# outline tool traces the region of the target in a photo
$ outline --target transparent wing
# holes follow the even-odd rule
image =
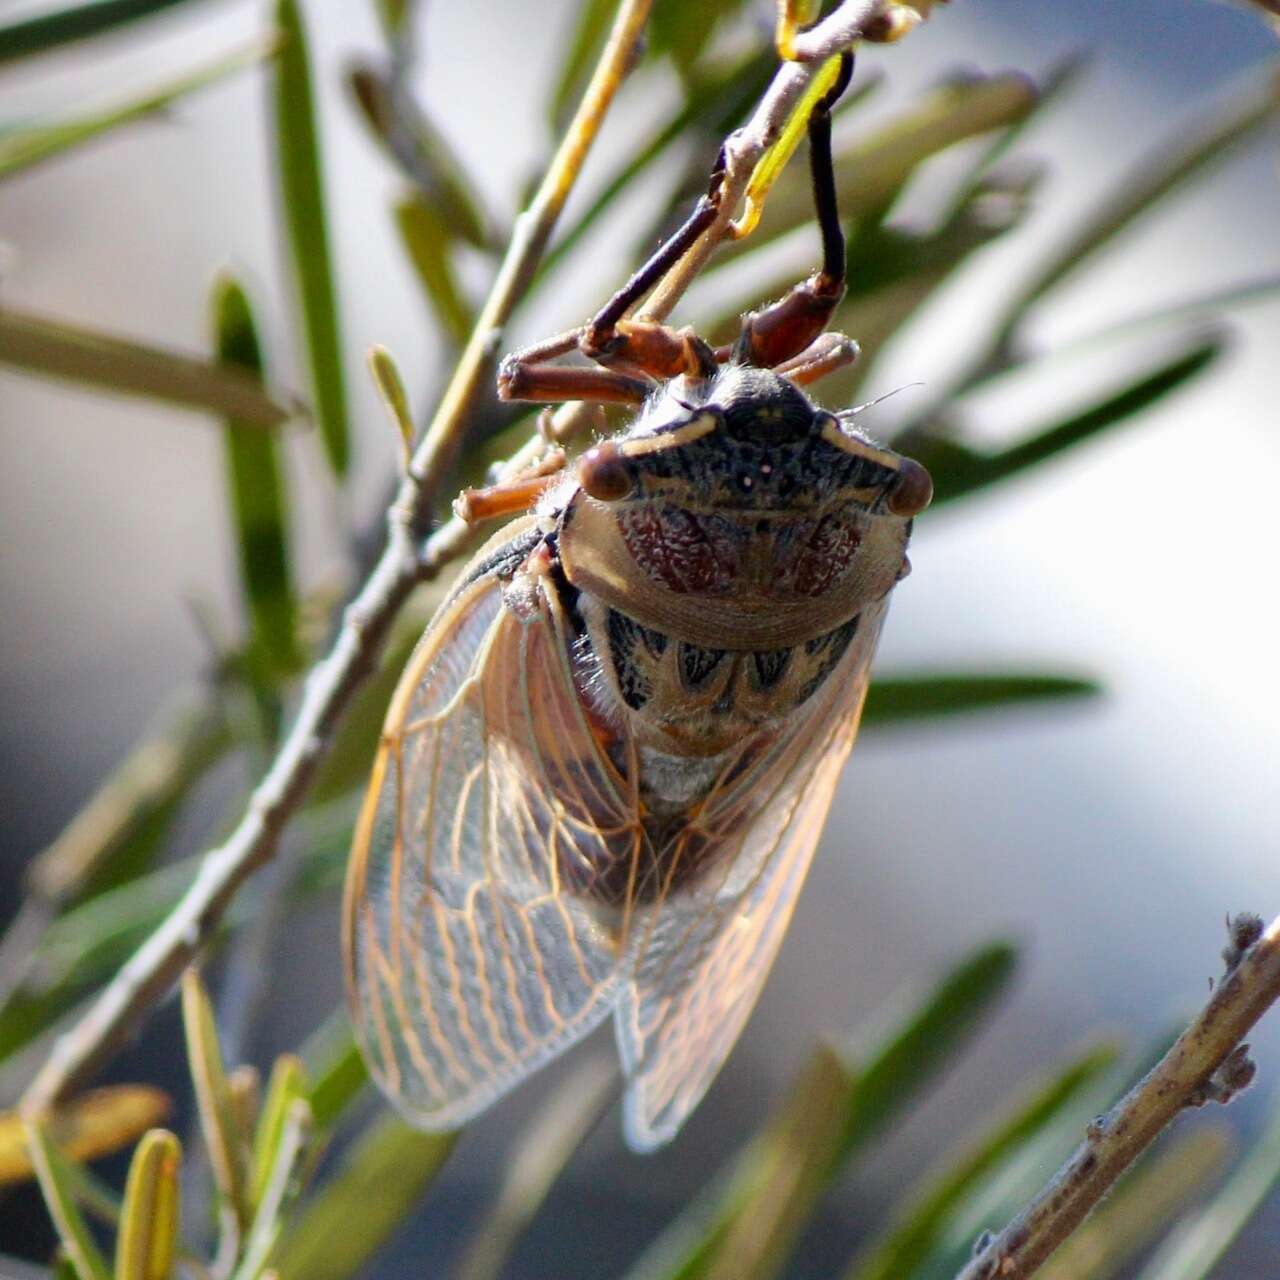
[[[834,789],[854,739],[885,603],[865,612],[858,637],[818,695],[809,714],[757,758],[734,770],[691,821],[690,836],[714,847],[713,872],[684,892],[672,893],[649,924],[647,936],[637,938],[638,960],[617,1008],[616,1031],[627,1084],[623,1115],[629,1144],[636,1150],[650,1150],[670,1140],[710,1085],[738,1037],[758,997],[789,922],[829,808]]]
[[[444,1130],[462,1123],[599,1022],[616,1000],[625,945],[625,919],[568,890],[632,857],[640,834],[634,791],[601,754],[574,691],[557,608],[540,590],[522,617],[506,606],[496,577],[480,577],[459,591],[428,630],[408,666],[389,713],[369,792],[356,832],[346,891],[345,938],[349,1000],[373,1075],[405,1115],[421,1127]]]

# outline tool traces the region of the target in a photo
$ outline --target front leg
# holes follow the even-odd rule
[[[831,109],[852,78],[853,56],[845,52],[837,81],[813,110],[808,125],[812,187],[823,247],[823,266],[805,282],[794,287],[784,298],[744,318],[742,330],[732,354],[737,361],[772,369],[802,354],[822,335],[845,291],[845,242],[838,211],[831,143]]]

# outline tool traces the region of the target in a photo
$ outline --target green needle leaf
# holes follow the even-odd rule
[[[237,1225],[241,1239],[250,1220],[246,1192],[247,1153],[236,1121],[211,1004],[197,970],[190,967],[183,976],[181,989],[183,1022],[186,1036],[187,1052],[203,1137],[224,1213],[229,1214]]]
[[[353,1035],[348,1010],[343,1006],[335,1010],[305,1047],[305,1058],[313,1084],[310,1090],[309,1099],[317,1128],[323,1131],[334,1127],[348,1105],[361,1094],[368,1081],[367,1069]]]
[[[70,1165],[39,1121],[28,1124],[27,1131],[30,1151],[45,1202],[62,1244],[79,1280],[111,1280],[107,1262],[99,1251],[75,1202],[73,1173]]]
[[[321,159],[306,32],[297,0],[277,0],[274,22],[284,41],[277,59],[274,96],[277,154],[288,243],[300,300],[302,323],[318,422],[327,457],[337,476],[345,476],[349,460],[347,402],[338,313],[331,261]]]
[[[287,1119],[291,1105],[298,1099],[306,1100],[309,1093],[309,1083],[306,1070],[300,1058],[288,1053],[278,1058],[273,1066],[254,1139],[250,1167],[249,1205],[253,1213],[257,1213],[270,1180],[271,1172],[278,1162],[278,1152],[286,1130]]]
[[[98,390],[143,396],[236,419],[256,428],[278,427],[299,412],[297,404],[276,396],[255,376],[189,356],[12,309],[0,307],[0,364],[38,375],[90,385]]]
[[[235,418],[228,418],[224,434],[228,482],[238,547],[241,587],[251,621],[251,652],[264,663],[267,682],[295,669],[300,660],[297,639],[297,607],[292,580],[286,528],[286,505],[277,440],[267,433],[251,432]],[[263,362],[255,323],[247,296],[236,281],[227,277],[216,282],[211,299],[217,356],[225,366],[246,369],[261,377]]]
[[[911,721],[1008,706],[1098,696],[1101,687],[1091,679],[1045,673],[938,673],[877,679],[869,691],[862,725],[879,727]]]
[[[397,202],[394,208],[394,217],[403,244],[437,320],[456,348],[461,348],[469,337],[474,321],[474,313],[461,288],[454,269],[451,248],[451,236],[443,212],[425,195],[416,193]]]
[[[438,128],[404,89],[398,95],[392,83],[383,73],[360,63],[349,72],[348,83],[360,113],[377,141],[442,219],[447,241],[460,239],[483,251],[495,248],[482,202],[461,161]]]
[[[346,1154],[330,1181],[317,1190],[274,1255],[274,1264],[281,1280],[342,1280],[360,1274],[365,1265],[415,1207],[444,1164],[456,1140],[455,1134],[427,1134],[411,1128],[398,1118],[385,1113]]]
[[[836,1159],[843,1165],[885,1128],[951,1061],[1006,991],[1015,973],[1017,954],[1012,944],[997,943],[978,949],[960,963],[896,1029],[878,1041],[865,1058]]]
[[[1219,333],[1204,339],[1095,406],[1074,415],[1022,443],[995,453],[981,453],[926,429],[906,432],[894,446],[924,464],[934,479],[934,507],[1004,480],[1144,411],[1203,372],[1224,351],[1227,336]]]
[[[0,29],[0,64],[43,52],[69,42],[106,32],[118,26],[182,5],[187,0],[93,0],[93,2],[76,5],[43,15],[22,20]]]
[[[743,0],[701,0],[697,4],[685,0],[655,0],[649,26],[650,52],[655,55],[668,55],[683,78],[692,80],[695,66],[722,20],[743,6]]]
[[[201,68],[118,105],[75,118],[42,125],[24,125],[0,131],[0,180],[118,127],[160,113],[173,102],[260,61],[275,49],[275,41],[256,40],[242,49],[213,61]]]
[[[154,1129],[145,1134],[134,1154],[128,1174],[116,1250],[115,1280],[169,1280],[176,1249],[179,1223],[179,1191],[178,1174],[181,1162],[181,1146],[176,1136],[166,1130]]]
[[[1280,76],[1272,68],[1259,83],[1253,83],[1218,112],[1179,135],[1175,142],[1154,156],[1143,161],[1127,182],[1077,225],[1067,242],[1052,253],[1007,309],[994,345],[996,350],[1007,347],[1013,333],[1033,303],[1162,200],[1228,157],[1234,150],[1272,120],[1280,107]]]
[[[266,1267],[282,1235],[286,1210],[300,1190],[299,1170],[305,1160],[313,1124],[312,1110],[306,1100],[295,1096],[289,1101],[282,1114],[282,1123],[267,1165],[261,1198],[244,1246],[242,1261],[232,1280],[264,1280]]]

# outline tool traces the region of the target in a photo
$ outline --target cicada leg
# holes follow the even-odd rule
[[[453,502],[454,514],[467,523],[477,523],[491,519],[504,518],[524,512],[533,506],[551,484],[555,483],[565,466],[566,456],[562,449],[556,448],[550,450],[533,466],[509,478],[478,489],[464,489]]]
[[[797,385],[806,386],[854,363],[860,354],[860,349],[856,341],[841,333],[829,332],[821,335],[803,352],[777,366],[775,370]]]
[[[845,53],[835,85],[813,108],[808,124],[813,192],[823,244],[823,267],[779,301],[745,318],[741,334],[735,346],[715,350],[689,329],[678,331],[666,325],[625,319],[627,313],[662,279],[720,214],[725,170],[723,150],[715,162],[707,190],[684,223],[604,306],[586,326],[513,353],[502,362],[498,378],[499,395],[504,399],[556,402],[570,400],[639,404],[657,383],[682,375],[700,380],[714,376],[719,364],[731,358],[760,367],[779,367],[807,354],[822,334],[845,290],[845,244],[838,213],[831,145],[831,110],[852,77],[853,55]],[[839,350],[829,345],[794,367],[809,382],[850,359],[848,345]],[[594,362],[595,368],[551,363],[575,350]]]
[[[553,360],[578,348],[581,330],[575,330],[518,350],[504,358],[498,371],[498,392],[501,399],[541,402],[563,402],[571,399],[606,403],[641,404],[653,387],[648,379],[600,368],[554,364]]]
[[[717,357],[730,357],[760,367],[777,368],[807,352],[822,335],[845,291],[846,247],[838,210],[831,142],[831,109],[849,83],[853,68],[852,54],[845,52],[835,85],[815,106],[808,123],[811,175],[816,213],[822,239],[823,259],[821,268],[778,301],[744,318],[741,332],[735,346],[717,352]]]

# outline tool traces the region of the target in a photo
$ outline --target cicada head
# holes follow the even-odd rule
[[[643,623],[699,643],[746,648],[766,643],[794,644],[828,631],[886,594],[906,571],[905,554],[913,517],[929,503],[933,486],[923,466],[876,445],[812,402],[791,380],[770,370],[732,364],[712,380],[676,379],[627,432],[590,450],[578,463],[577,490],[564,510],[559,548],[568,578]]]

